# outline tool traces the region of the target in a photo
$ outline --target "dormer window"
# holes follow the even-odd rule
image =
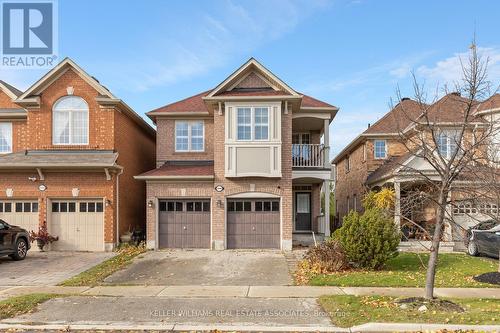
[[[89,130],[89,110],[88,105],[82,97],[72,96],[67,96],[60,99],[54,104],[53,111],[53,145],[86,145],[90,142],[88,136]]]

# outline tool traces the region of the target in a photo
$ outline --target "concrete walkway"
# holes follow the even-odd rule
[[[375,287],[353,287],[277,286],[113,286],[81,287],[68,287],[50,286],[38,287],[28,286],[6,287],[0,286],[0,299],[31,293],[50,293],[95,296],[136,297],[203,298],[226,298],[230,297],[243,298],[316,298],[323,295],[376,295],[402,297],[424,296],[424,288],[397,288]],[[435,293],[436,297],[465,298],[487,298],[500,299],[500,288],[436,288]]]
[[[148,323],[132,323],[128,322],[118,323],[107,323],[103,324],[90,322],[86,323],[52,323],[48,324],[20,323],[0,323],[0,330],[43,331],[71,331],[75,330],[92,331],[157,331],[180,332],[216,331],[221,332],[236,332],[240,331],[251,332],[343,332],[341,333],[361,332],[426,332],[442,330],[457,331],[498,332],[500,329],[500,325],[471,325],[408,323],[369,323],[349,328],[336,327],[331,325],[325,326],[313,325],[315,326],[301,326],[283,325],[274,327],[267,325],[238,325],[216,324],[173,324],[152,322]]]

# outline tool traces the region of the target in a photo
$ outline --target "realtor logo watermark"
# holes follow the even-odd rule
[[[1,5],[1,48],[0,53],[1,57],[0,68],[49,68],[53,66],[57,57],[57,2],[54,0],[2,0]]]

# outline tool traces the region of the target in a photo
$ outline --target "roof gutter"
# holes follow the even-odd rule
[[[492,113],[500,112],[500,108],[492,108],[494,109],[481,110],[483,111],[476,112],[476,115],[480,115]]]
[[[234,100],[238,101],[243,100],[278,100],[289,99],[298,100],[302,99],[302,95],[297,96],[291,95],[276,95],[272,96],[221,96],[207,97],[209,96],[202,97],[203,100],[210,101],[217,101]]]
[[[215,178],[214,175],[209,175],[201,176],[203,175],[195,176],[191,175],[183,176],[142,176],[138,175],[140,176],[134,176],[133,178],[137,180],[180,180],[184,179],[188,180],[192,180],[196,179],[201,180],[212,180]]]

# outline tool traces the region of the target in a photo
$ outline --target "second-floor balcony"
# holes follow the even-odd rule
[[[329,168],[328,154],[327,150],[323,144],[292,144],[292,166],[299,168]]]

